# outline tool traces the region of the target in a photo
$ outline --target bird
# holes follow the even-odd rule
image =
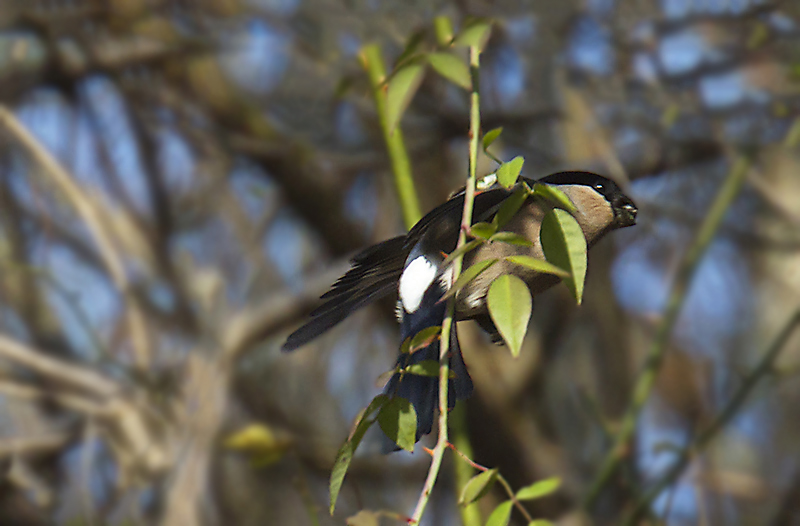
[[[425,329],[442,326],[447,303],[443,300],[453,283],[451,266],[445,260],[456,248],[461,225],[465,194],[463,189],[422,217],[405,235],[397,236],[364,249],[352,258],[351,267],[321,298],[324,302],[310,314],[310,320],[288,336],[281,350],[289,351],[299,348],[322,334],[362,307],[393,293],[397,293],[396,312],[400,327],[401,342],[406,342]],[[463,268],[490,259],[499,259],[455,294],[455,320],[475,320],[496,344],[503,340],[489,315],[486,298],[490,284],[500,275],[509,274],[522,278],[533,298],[560,282],[559,276],[534,271],[503,259],[507,256],[524,255],[545,259],[539,236],[542,220],[547,212],[558,205],[530,193],[519,209],[502,229],[524,237],[531,243],[517,244],[496,242],[484,243],[464,255]],[[582,171],[563,171],[536,180],[520,176],[515,186],[508,188],[496,183],[496,177],[486,176],[477,187],[473,207],[473,223],[491,221],[504,201],[523,185],[542,184],[557,188],[573,203],[571,213],[580,227],[589,249],[610,231],[635,225],[638,208],[614,181],[598,174]],[[406,398],[413,406],[417,417],[416,442],[431,432],[438,403],[438,377],[404,373],[407,367],[428,360],[439,360],[439,338],[431,338],[412,352],[400,352],[395,370],[384,389],[386,396]],[[450,371],[448,409],[452,409],[456,401],[469,398],[473,391],[473,385],[461,353],[454,322],[451,326],[449,359]]]

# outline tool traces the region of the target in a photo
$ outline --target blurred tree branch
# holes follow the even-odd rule
[[[583,503],[584,507],[591,508],[628,455],[631,438],[635,432],[640,414],[649,398],[669,344],[672,332],[679,316],[692,280],[700,262],[729,208],[745,181],[753,161],[751,154],[740,154],[734,161],[692,243],[688,249],[676,274],[658,331],[646,359],[643,370],[636,381],[630,404],[614,439],[613,446],[599,468],[597,476],[592,483]]]
[[[144,315],[136,297],[132,293],[131,284],[124,266],[122,255],[113,239],[109,226],[114,224],[112,216],[100,202],[88,195],[86,191],[79,186],[75,179],[30,133],[7,108],[0,106],[0,122],[25,148],[36,161],[44,168],[44,172],[67,198],[86,225],[95,241],[101,257],[113,281],[130,305],[127,311],[128,329],[138,367],[146,370],[152,358],[152,350]],[[136,230],[129,222],[125,233],[130,233]]]
[[[329,352],[276,357],[276,341],[347,264],[339,258],[368,242],[399,231],[394,199],[375,175],[389,170],[369,89],[354,58],[364,42],[377,42],[389,57],[400,53],[410,29],[428,24],[432,13],[487,14],[499,20],[486,56],[484,128],[504,127],[502,153],[526,153],[534,176],[551,169],[592,168],[631,176],[644,219],[657,226],[693,226],[702,218],[678,199],[666,203],[659,185],[677,170],[688,174],[682,192],[695,192],[708,169],[737,143],[768,143],[799,109],[790,82],[796,57],[798,7],[791,2],[769,2],[736,10],[690,3],[674,12],[672,3],[654,5],[532,2],[497,6],[444,2],[415,6],[384,1],[375,6],[308,0],[295,4],[126,0],[121,2],[14,0],[0,5],[0,94],[7,140],[0,154],[0,297],[3,408],[0,447],[16,467],[0,490],[0,513],[7,522],[42,525],[54,517],[97,522],[295,523],[307,519],[307,504],[287,480],[309,465],[307,498],[319,500],[335,434],[342,432],[354,400],[375,389],[368,371],[385,366],[388,337],[375,316],[353,320],[359,334],[344,329],[318,346]],[[561,516],[586,480],[601,438],[571,405],[576,388],[596,399],[605,412],[616,413],[632,374],[643,313],[607,308],[610,298],[619,297],[615,280],[606,279],[578,316],[554,293],[537,305],[543,343],[510,367],[478,337],[468,360],[490,383],[468,407],[480,463],[498,465],[512,485],[557,473],[568,484],[556,499],[532,503],[531,515]],[[404,124],[409,159],[422,177],[424,207],[439,201],[461,177],[468,99],[431,77],[422,84]],[[748,182],[774,215],[786,221],[783,230],[760,229],[772,216],[720,226],[716,235],[739,246],[744,259],[793,258],[793,195],[751,169]],[[250,419],[282,427],[291,435],[297,459],[260,470],[218,448],[218,435]],[[366,458],[355,461],[351,476],[360,483],[348,506],[411,503],[422,466]],[[583,99],[585,111],[571,124],[604,134],[600,149],[580,163],[565,157],[554,127],[565,119],[556,77]],[[54,167],[7,125],[12,110],[57,157]],[[677,73],[668,65],[676,43],[695,38],[697,63]],[[610,245],[593,256],[594,276],[612,276],[616,250]],[[791,276],[753,265],[753,281],[775,279],[793,302]],[[725,90],[719,81],[736,77],[741,99],[718,107],[709,104]],[[621,498],[591,516],[599,522],[638,500],[634,492],[620,492]],[[354,185],[378,180],[376,202],[355,202]],[[139,367],[130,365],[134,306],[140,316]],[[785,509],[775,520],[790,516],[792,487],[766,498]],[[583,350],[599,331],[604,342],[588,364]],[[357,78],[348,94],[331,95],[341,76]],[[302,254],[280,269],[275,254],[293,248]],[[705,495],[712,520],[725,494]],[[302,225],[302,234],[275,234],[273,226]],[[437,523],[452,518],[440,505],[428,507]],[[605,37],[612,45],[608,70],[602,70]],[[75,454],[90,459],[76,478]],[[774,443],[759,461],[782,454]],[[782,391],[780,402],[792,406],[794,397]],[[731,374],[718,366],[714,382]],[[260,66],[287,63],[264,74]],[[635,479],[645,468],[629,463]],[[76,197],[58,176],[72,180]]]
[[[647,491],[639,501],[624,523],[627,526],[635,525],[657,497],[668,487],[675,483],[694,457],[698,455],[739,412],[753,390],[760,380],[772,373],[776,360],[800,322],[800,307],[789,318],[771,343],[766,347],[756,365],[743,379],[740,385],[731,398],[709,425],[693,440],[678,452],[674,461],[654,485],[651,489]]]

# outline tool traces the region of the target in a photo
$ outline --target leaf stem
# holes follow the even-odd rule
[[[368,75],[373,93],[377,112],[391,164],[396,191],[401,205],[404,222],[407,230],[417,223],[422,216],[421,210],[414,184],[410,161],[404,142],[403,134],[399,126],[392,132],[389,128],[387,114],[387,94],[386,71],[380,47],[376,44],[371,44],[362,48],[360,56],[362,64]]]
[[[471,457],[473,453],[472,446],[467,433],[465,405],[457,405],[450,413],[450,430],[452,449],[461,455],[467,457]],[[482,522],[479,507],[477,502],[473,502],[460,508],[462,522],[462,526],[481,526]],[[453,465],[455,480],[455,491],[457,492],[467,484],[474,474],[468,463],[456,462]]]
[[[527,523],[532,523],[534,520],[527,510],[517,498],[515,493],[506,479],[498,472],[497,475],[497,479],[501,484],[514,505],[520,512],[526,520]],[[461,457],[465,462],[475,469],[483,472],[488,471],[490,468],[477,463],[470,458],[452,444],[448,444],[448,447]]]
[[[679,268],[669,296],[663,318],[645,362],[644,368],[637,380],[631,401],[610,451],[605,458],[582,504],[583,508],[590,508],[595,504],[602,491],[609,483],[627,455],[629,443],[636,429],[639,416],[651,393],[664,357],[670,343],[672,331],[677,321],[690,285],[701,260],[719,227],[727,211],[742,187],[753,161],[751,154],[740,154],[733,164],[702,223]]]

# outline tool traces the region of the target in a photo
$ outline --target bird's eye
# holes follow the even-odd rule
[[[604,184],[600,183],[594,185],[594,188],[599,191],[603,191],[605,188]]]

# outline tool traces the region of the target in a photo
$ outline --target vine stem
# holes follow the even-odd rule
[[[450,339],[451,329],[454,322],[455,297],[448,300],[442,327],[440,347],[438,439],[432,453],[432,459],[426,480],[411,519],[411,524],[418,524],[423,514],[438,476],[445,451],[448,446],[448,395]],[[471,224],[474,200],[480,125],[479,70],[480,60],[480,47],[470,46],[470,72],[472,81],[469,141],[469,175],[467,179],[463,212],[457,247],[465,245],[467,232]],[[458,256],[453,263],[453,283],[460,275],[462,264],[462,256]]]
[[[534,522],[533,517],[529,514],[527,510],[517,498],[516,495],[510,485],[504,477],[498,472],[497,475],[497,480],[501,483],[513,504],[520,512],[529,524]],[[465,462],[475,469],[484,472],[489,471],[490,468],[477,463],[472,460],[452,444],[448,444],[448,447],[461,457]]]
[[[453,446],[457,448],[460,454],[470,457],[473,455],[473,448],[468,436],[466,421],[467,417],[464,405],[456,405],[449,415],[450,440]],[[473,470],[468,463],[455,462],[453,466],[454,474],[454,492],[458,495],[460,489],[467,484],[474,474]],[[460,508],[462,526],[482,526],[483,523],[477,501]]]
[[[597,475],[582,503],[582,508],[590,508],[595,504],[603,489],[607,486],[627,455],[629,443],[635,431],[639,417],[650,395],[671,339],[671,334],[681,312],[687,292],[701,260],[723,220],[725,215],[744,183],[753,161],[752,156],[747,154],[741,154],[734,162],[702,223],[679,268],[668,299],[663,319],[661,323],[645,362],[644,368],[638,378],[634,389],[631,402],[625,414],[611,449],[603,461]]]
[[[385,67],[380,47],[376,44],[370,44],[363,48],[360,55],[362,64],[368,75],[373,93],[379,122],[384,138],[392,168],[393,177],[406,228],[410,229],[422,216],[421,210],[412,175],[411,163],[406,149],[402,132],[398,125],[394,131],[389,129],[387,114],[387,79]]]

